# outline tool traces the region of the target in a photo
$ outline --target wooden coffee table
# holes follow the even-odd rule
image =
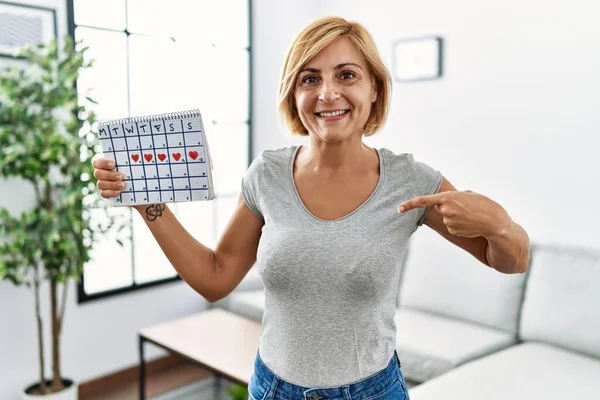
[[[173,354],[212,372],[217,376],[247,386],[252,375],[262,327],[260,323],[219,308],[213,308],[196,314],[141,329],[138,334],[140,363],[139,368],[139,400],[146,400],[146,380],[144,350],[144,343],[149,342],[168,351]]]

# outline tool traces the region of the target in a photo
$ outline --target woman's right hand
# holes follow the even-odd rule
[[[94,168],[94,176],[97,180],[97,186],[100,191],[101,196],[105,198],[110,198],[118,196],[125,187],[124,178],[122,173],[114,171],[115,167],[114,161],[100,157],[94,157],[92,164]]]

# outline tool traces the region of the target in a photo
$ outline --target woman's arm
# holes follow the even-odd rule
[[[512,220],[506,211],[499,204],[484,196],[470,191],[460,192],[447,180],[443,178],[439,191],[434,195],[416,197],[401,204],[397,208],[403,207],[405,212],[415,208],[430,207],[424,219],[424,223],[454,244],[462,248],[474,256],[483,263],[503,273],[521,273],[527,270],[529,263],[529,238],[524,229]]]
[[[140,214],[166,256],[183,280],[206,299],[212,303],[226,296],[234,290],[248,272],[255,262],[257,249],[263,223],[249,209],[240,195],[237,207],[229,223],[225,229],[214,251],[198,241],[185,229],[166,205],[160,204],[138,206],[134,207]]]

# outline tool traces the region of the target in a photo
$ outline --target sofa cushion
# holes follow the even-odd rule
[[[518,319],[524,288],[525,274],[503,274],[483,264],[469,253],[449,242],[430,228],[422,227],[412,235],[399,290],[399,305],[426,310],[512,332],[516,332]]]
[[[533,246],[532,258],[521,318],[520,335],[522,339],[546,342],[584,353],[600,357],[600,253],[578,249],[549,246]]]
[[[401,307],[396,312],[395,319],[397,330],[397,351],[402,364],[402,369],[406,378],[416,382],[422,382],[444,373],[465,362],[504,348],[514,343],[516,335],[507,332],[421,311]]]
[[[248,272],[241,282],[238,285],[235,289],[234,292],[264,289],[263,283],[256,266],[253,266]]]
[[[600,360],[591,358],[541,343],[527,342],[501,351],[463,365],[443,375],[410,389],[410,400],[507,400],[530,400],[534,399],[553,400],[575,399],[580,400],[588,400],[597,399],[600,392]]]
[[[265,295],[264,290],[253,290],[251,291],[235,292],[229,295],[227,299],[227,303],[226,307],[229,311],[262,323],[262,318],[265,306]]]

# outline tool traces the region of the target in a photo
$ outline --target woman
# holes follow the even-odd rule
[[[504,273],[523,273],[529,262],[529,241],[526,233],[499,204],[478,193],[458,191],[436,170],[406,154],[396,155],[386,149],[373,149],[362,143],[362,137],[372,135],[383,125],[389,106],[391,80],[370,35],[361,25],[338,18],[323,18],[306,27],[291,45],[284,64],[280,89],[280,110],[292,133],[310,136],[310,145],[265,151],[254,160],[242,182],[240,201],[214,252],[190,236],[166,207],[159,218],[143,206],[136,207],[175,269],[190,286],[211,302],[229,295],[256,262],[265,287],[266,299],[261,340],[249,389],[251,399],[403,399],[409,397],[395,349],[396,335],[394,316],[401,261],[411,234],[423,223],[479,259],[484,264]],[[107,160],[95,160],[95,174],[103,197],[118,196],[121,179]]]

